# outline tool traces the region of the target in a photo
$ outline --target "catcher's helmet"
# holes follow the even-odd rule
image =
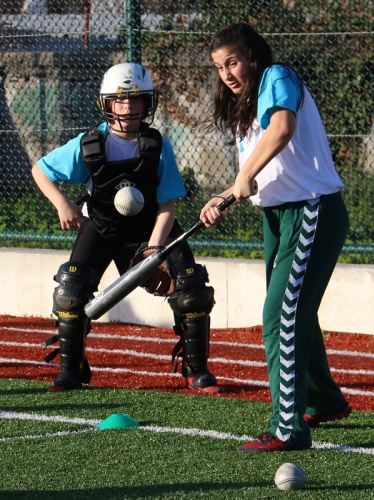
[[[155,90],[153,81],[148,71],[138,63],[122,63],[111,67],[104,75],[102,80],[100,89],[99,106],[103,113],[105,120],[109,123],[115,118],[119,119],[122,115],[115,115],[107,104],[112,100],[118,98],[129,98],[136,96],[142,96],[145,104],[145,110],[141,117],[142,121],[147,121],[149,125],[153,122],[154,116],[158,103],[158,92]]]

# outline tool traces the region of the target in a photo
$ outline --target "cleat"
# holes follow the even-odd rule
[[[78,381],[76,377],[69,376],[65,374],[59,374],[56,378],[53,385],[48,388],[48,392],[60,392],[73,390],[82,388],[82,385],[80,381]]]
[[[287,451],[296,451],[307,450],[312,447],[312,442],[305,445],[290,444],[279,439],[266,432],[254,440],[237,448],[237,452],[255,453],[264,452]]]
[[[215,384],[210,385],[202,387],[197,385],[195,385],[194,381],[195,377],[187,377],[186,380],[186,384],[189,389],[206,394],[217,394],[223,392],[222,387],[215,383]]]
[[[325,415],[312,415],[304,414],[304,420],[308,423],[309,427],[314,428],[318,427],[320,423],[328,422],[332,421],[339,420],[346,418],[350,415],[352,411],[352,407],[348,404],[343,409],[336,412]]]
[[[217,394],[222,391],[222,387],[217,384],[216,377],[207,370],[196,371],[194,372],[190,369],[186,369],[183,374],[186,379],[186,384],[189,389],[197,391],[202,393],[209,394]]]
[[[82,371],[80,374],[68,374],[63,372],[58,375],[54,381],[54,384],[48,388],[48,392],[55,392],[68,391],[82,388],[82,384],[89,384],[91,377],[91,371],[88,363],[86,359],[85,359]]]

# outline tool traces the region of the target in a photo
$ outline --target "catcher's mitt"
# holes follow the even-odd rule
[[[160,265],[146,281],[144,281],[141,285],[147,292],[157,296],[163,296],[165,297],[171,295],[175,289],[175,276],[173,260],[171,256],[168,256],[166,260]],[[131,268],[154,253],[163,248],[158,246],[149,246],[139,248],[130,262],[129,268]]]

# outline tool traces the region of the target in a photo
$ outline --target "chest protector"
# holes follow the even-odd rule
[[[90,173],[92,181],[92,192],[87,201],[88,214],[96,230],[106,238],[119,238],[125,242],[139,242],[148,241],[154,226],[158,207],[156,193],[158,182],[158,168],[162,147],[162,140],[160,132],[143,124],[138,135],[139,151],[139,156],[131,159],[120,161],[108,161],[105,152],[105,139],[103,133],[96,128],[90,129],[81,139],[81,151],[82,157]],[[114,198],[118,190],[127,185],[134,186],[142,192],[144,199],[144,206],[140,213],[131,217],[121,215],[114,206]]]

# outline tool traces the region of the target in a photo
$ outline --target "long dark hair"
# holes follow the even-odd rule
[[[252,125],[257,113],[258,90],[261,78],[265,69],[274,63],[272,51],[265,39],[261,36],[247,23],[240,22],[225,26],[215,34],[209,49],[210,54],[224,47],[229,46],[239,51],[247,57],[249,64],[249,69],[247,81],[243,91],[240,95],[233,94],[231,90],[224,84],[218,75],[214,95],[214,108],[211,120],[220,131],[224,132],[229,127],[234,137],[238,134],[241,139],[245,137]]]

